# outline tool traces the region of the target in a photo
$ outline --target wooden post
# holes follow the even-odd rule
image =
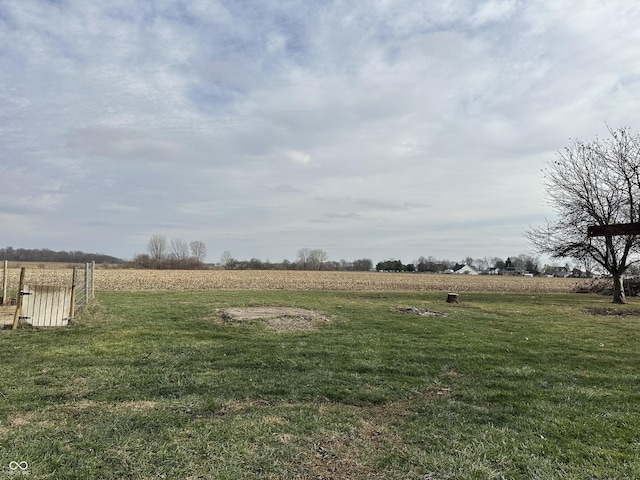
[[[2,304],[3,306],[7,304],[7,297],[8,275],[8,261],[4,259],[3,278],[3,285]]]
[[[22,308],[22,292],[24,287],[25,267],[21,268],[19,283],[17,299],[16,304],[16,309],[13,322],[12,329],[13,330],[17,329],[18,323]]]

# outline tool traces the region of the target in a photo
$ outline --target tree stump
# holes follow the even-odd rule
[[[446,301],[448,303],[460,303],[459,301],[458,294],[456,293],[448,293]]]

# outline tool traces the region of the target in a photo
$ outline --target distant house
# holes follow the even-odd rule
[[[479,273],[475,268],[469,265],[465,264],[458,264],[453,267],[453,273],[458,274],[478,275]]]
[[[556,266],[546,267],[545,274],[546,272],[547,276],[560,277],[567,277],[571,275],[571,271],[566,267]]]

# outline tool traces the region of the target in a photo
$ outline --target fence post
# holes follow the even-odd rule
[[[95,261],[96,260],[92,261],[91,272],[91,300],[93,300],[95,296],[95,289],[94,291],[95,285],[94,279],[95,277]]]
[[[4,259],[3,278],[3,285],[2,304],[3,306],[7,304],[7,296],[8,274],[8,261]]]
[[[85,283],[84,287],[85,295],[85,304],[87,304],[89,299],[90,290],[89,277],[89,262],[85,263],[85,279],[84,277]]]
[[[24,287],[25,267],[22,267],[21,270],[20,275],[18,292],[16,304],[16,309],[13,322],[12,329],[13,330],[17,329],[19,317],[22,309],[22,299],[23,297],[22,292]]]
[[[77,272],[77,267],[74,267],[72,277],[71,294],[70,307],[69,316],[72,320],[73,319],[75,314],[75,302],[76,294]]]

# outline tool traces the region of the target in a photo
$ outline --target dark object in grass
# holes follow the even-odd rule
[[[407,307],[405,308],[399,308],[398,311],[404,313],[422,316],[441,317],[447,317],[446,313],[427,310],[422,309],[415,307]]]
[[[631,310],[623,309],[618,309],[610,307],[593,307],[591,308],[586,308],[585,311],[586,312],[593,315],[612,316],[640,316],[640,310],[638,309]]]
[[[458,294],[456,293],[448,293],[446,301],[448,303],[460,303],[459,300]]]

